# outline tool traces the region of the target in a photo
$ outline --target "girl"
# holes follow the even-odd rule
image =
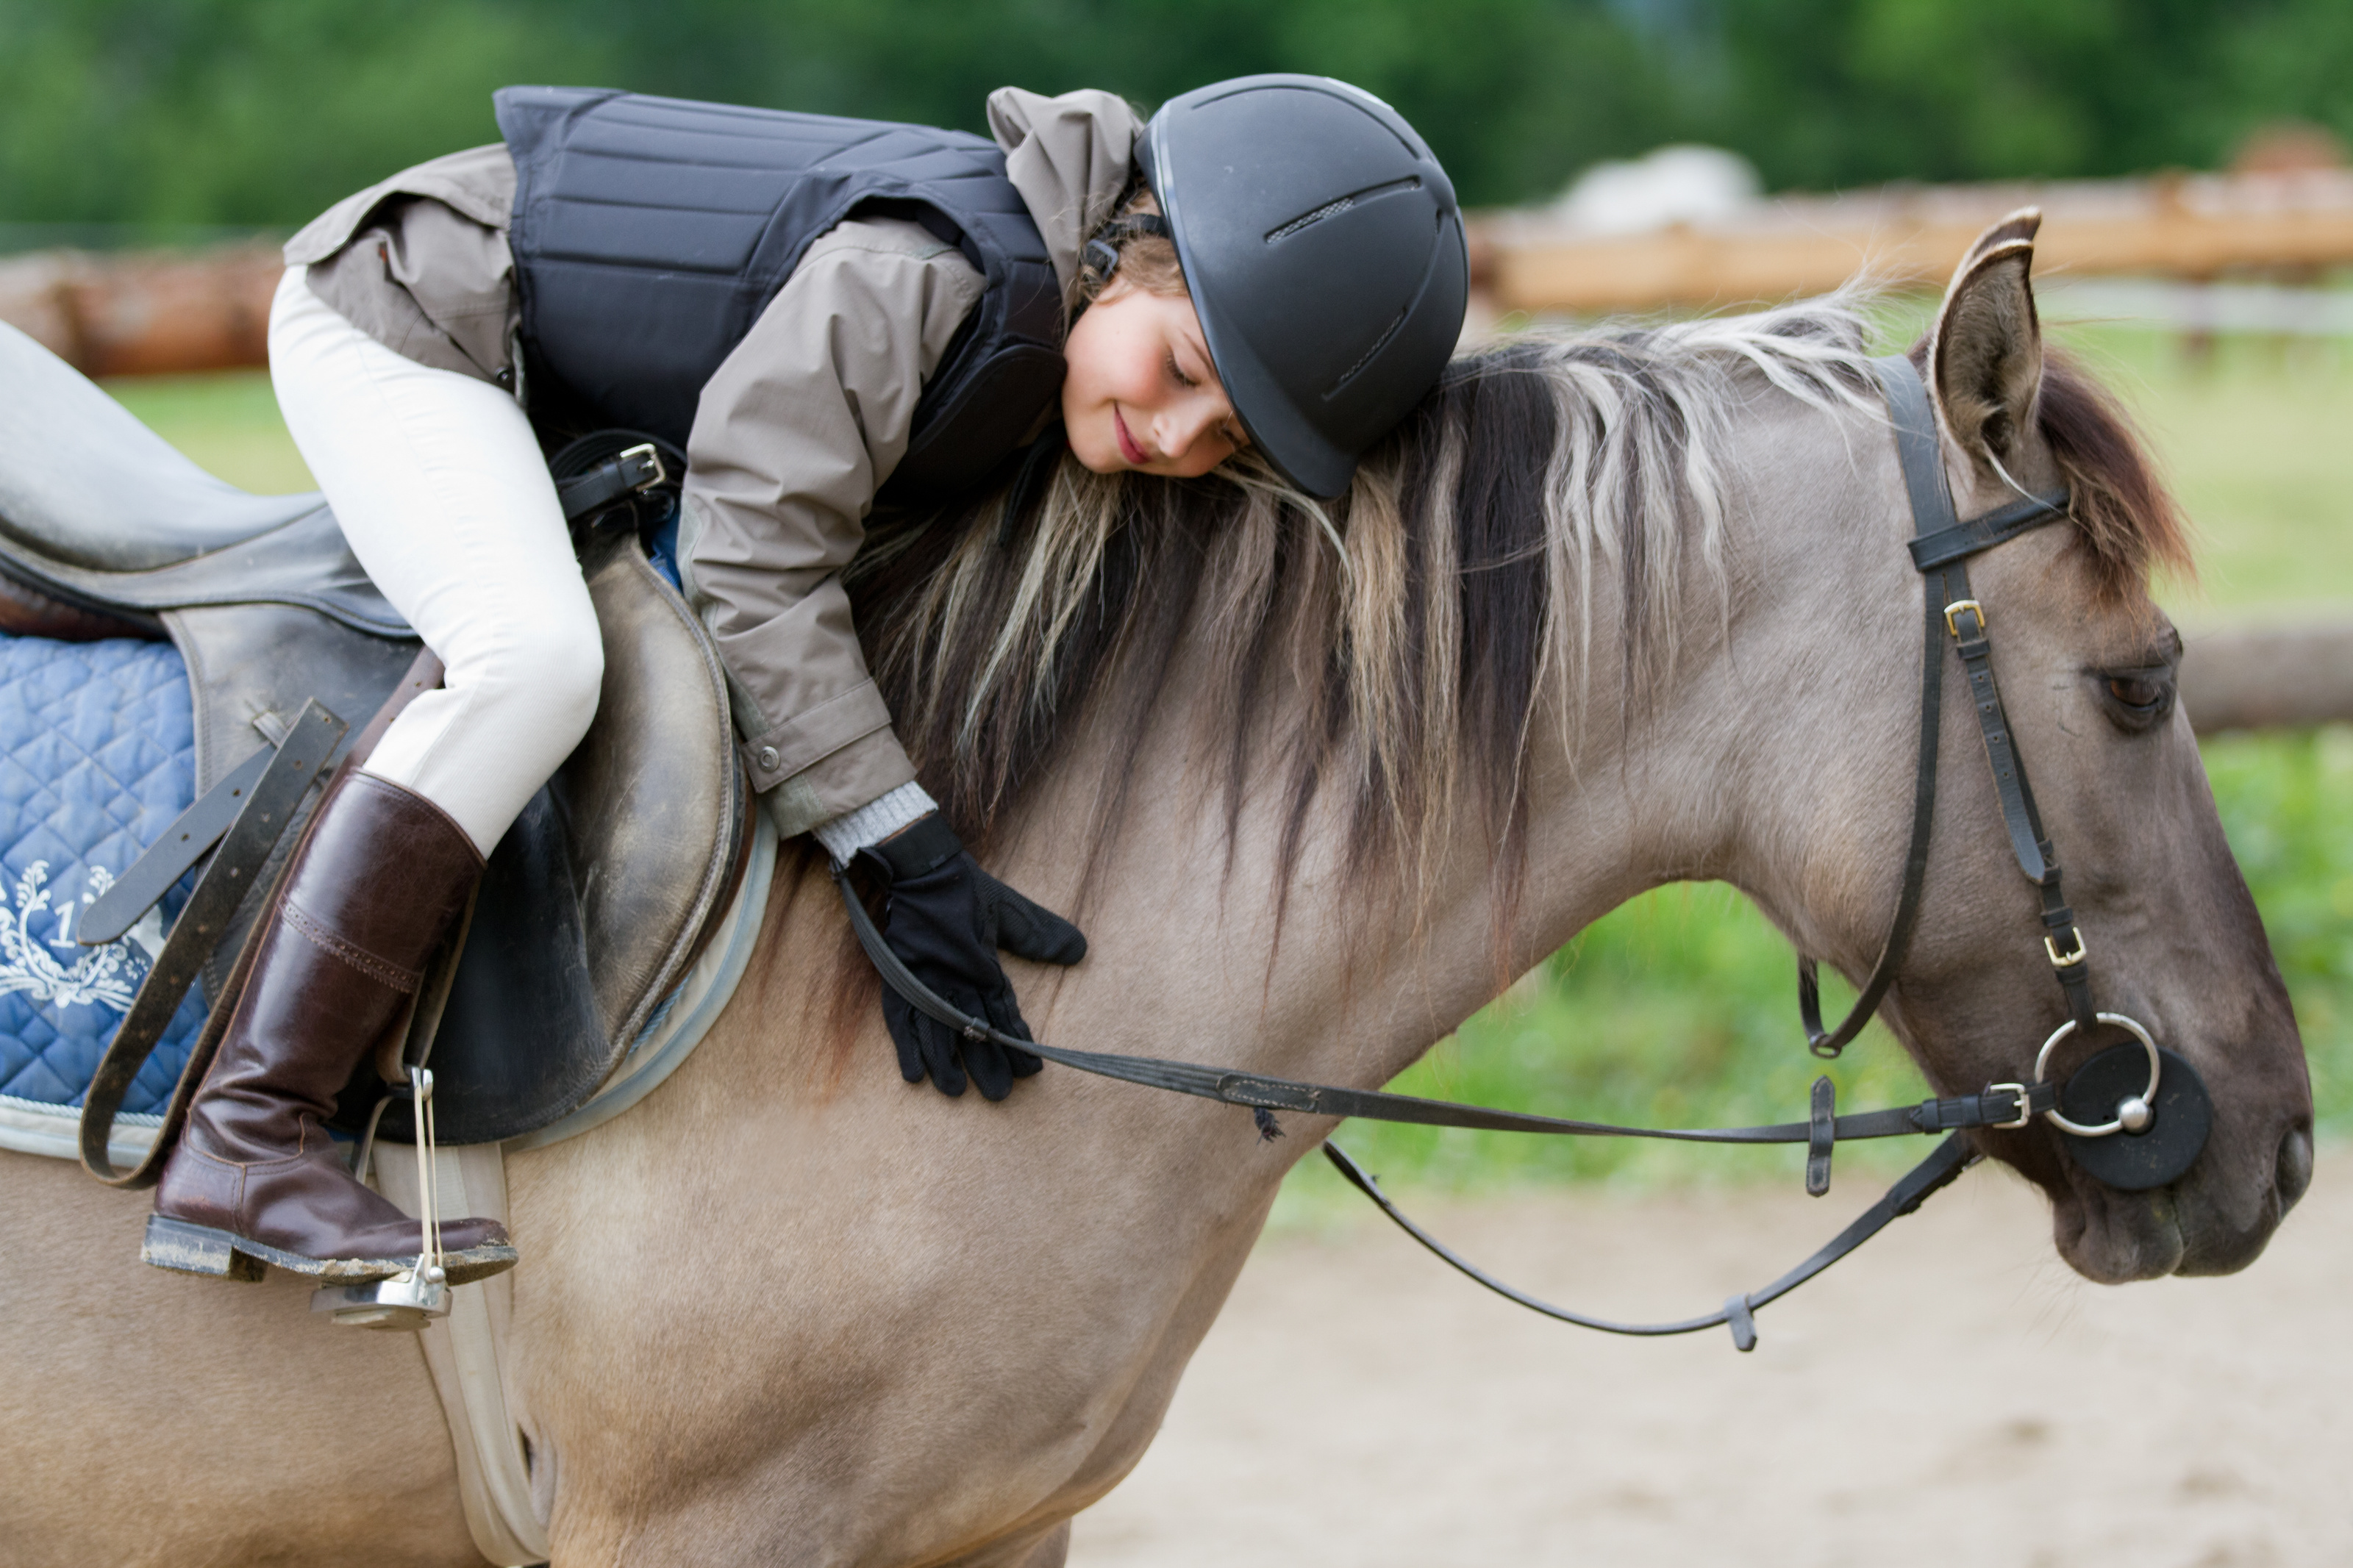
[[[1196,89],[1143,123],[1112,94],[997,91],[987,104],[994,143],[962,133],[579,89],[510,89],[496,95],[502,142],[424,163],[343,201],[293,238],[269,326],[272,377],[288,426],[367,572],[447,668],[444,688],[417,699],[322,803],[258,933],[248,978],[159,1188],[154,1226],[227,1242],[243,1257],[348,1283],[392,1277],[416,1264],[417,1224],[351,1176],[321,1126],[356,1062],[393,1024],[508,825],[583,737],[598,701],[601,638],[540,443],[582,430],[627,426],[686,450],[680,552],[682,581],[728,671],[744,766],[781,835],[814,834],[839,864],[859,857],[889,886],[885,939],[934,992],[1029,1038],[997,951],[1067,965],[1084,954],[1079,931],[983,873],[924,793],[865,667],[840,581],[871,507],[955,494],[1039,441],[1097,472],[1197,478],[1243,451],[1313,498],[1343,492],[1357,458],[1434,384],[1461,331],[1468,272],[1452,189],[1423,142],[1386,104],[1326,78],[1263,75]],[[964,1043],[886,994],[886,1018],[905,1079],[1000,1100],[1039,1061]],[[442,1226],[452,1284],[510,1268],[516,1256],[500,1226],[470,1218]]]

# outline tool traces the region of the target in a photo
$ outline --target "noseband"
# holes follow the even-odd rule
[[[1238,1072],[1188,1062],[1072,1050],[1011,1037],[955,1008],[923,985],[887,947],[840,866],[833,871],[857,938],[883,979],[910,1006],[974,1039],[988,1039],[1078,1070],[1250,1109],[1263,1139],[1282,1135],[1274,1111],[1488,1131],[1738,1144],[1806,1144],[1806,1190],[1818,1197],[1829,1190],[1832,1152],[1838,1141],[1947,1133],[1936,1149],[1831,1242],[1763,1289],[1735,1295],[1715,1313],[1643,1325],[1600,1319],[1547,1303],[1488,1275],[1445,1247],[1402,1213],[1345,1152],[1327,1139],[1323,1152],[1342,1174],[1423,1246],[1480,1284],[1550,1318],[1600,1331],[1639,1336],[1673,1335],[1726,1324],[1742,1352],[1757,1342],[1753,1312],[1829,1268],[1982,1158],[1965,1133],[1973,1129],[2023,1130],[2038,1116],[2051,1121],[2079,1164],[2098,1180],[2124,1191],[2158,1187],[2179,1178],[2199,1156],[2211,1125],[2211,1105],[2196,1070],[2132,1018],[2095,1007],[2086,945],[2062,892],[2060,867],[2033,799],[1993,675],[1987,611],[1969,588],[1967,559],[2066,516],[2067,493],[2031,496],[1964,522],[1956,516],[1927,390],[1909,360],[1898,354],[1873,362],[1888,405],[1915,526],[1910,553],[1925,582],[1921,717],[1913,817],[1901,889],[1887,939],[1852,1007],[1834,1030],[1822,1027],[1816,961],[1799,958],[1799,1009],[1812,1051],[1834,1058],[1867,1025],[1895,978],[1920,914],[1936,800],[1945,639],[1950,637],[1966,674],[2014,858],[2041,895],[2044,948],[2070,1016],[2041,1046],[2030,1081],[1992,1083],[1976,1094],[1840,1116],[1831,1079],[1815,1080],[1807,1121],[1737,1128],[1648,1129],[1527,1114]],[[2043,1077],[2054,1050],[2073,1033],[2120,1028],[2134,1040],[2096,1053],[2059,1085]]]

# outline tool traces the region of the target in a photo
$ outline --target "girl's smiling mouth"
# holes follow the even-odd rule
[[[1151,460],[1142,447],[1134,438],[1115,405],[1113,409],[1115,431],[1123,458],[1133,468],[1141,468],[1146,466]]]

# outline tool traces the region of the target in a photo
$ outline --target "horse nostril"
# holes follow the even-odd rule
[[[2277,1154],[2275,1177],[2282,1214],[2297,1202],[2308,1188],[2313,1170],[2313,1145],[2309,1131],[2300,1128],[2291,1128],[2283,1137]]]

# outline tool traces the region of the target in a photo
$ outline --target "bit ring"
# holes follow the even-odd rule
[[[2161,1071],[2159,1051],[2149,1033],[2139,1023],[2122,1014],[2100,1012],[2095,1015],[2098,1021],[2123,1028],[2138,1041],[2147,1054],[2150,1075],[2147,1088],[2138,1098],[2143,1108],[2142,1127],[2147,1126],[2147,1110],[2156,1103]],[[2058,1130],[2081,1137],[2104,1137],[2128,1130],[2122,1116],[2099,1125],[2084,1125],[2066,1119],[2055,1108],[2042,1114]],[[2037,1056],[2034,1069],[2034,1079],[2044,1082],[2044,1068],[2054,1047],[2077,1028],[2074,1019],[2069,1018],[2046,1039]]]

